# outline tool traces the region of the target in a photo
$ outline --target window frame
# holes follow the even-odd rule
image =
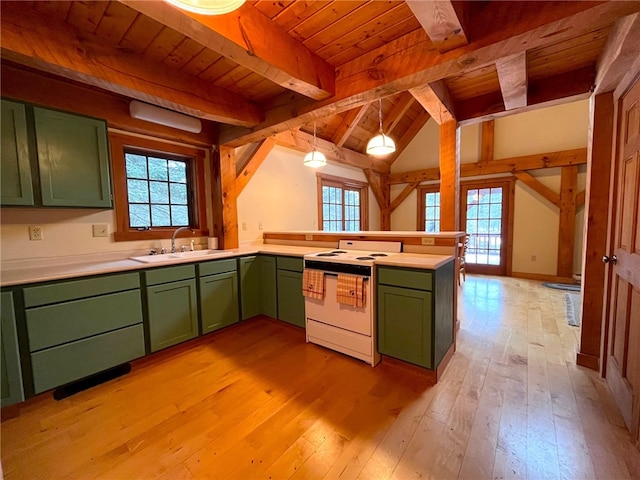
[[[316,173],[317,179],[317,193],[318,215],[318,230],[325,231],[323,227],[323,209],[322,190],[323,186],[336,187],[343,189],[343,200],[344,198],[344,190],[358,190],[360,199],[360,231],[367,231],[369,227],[368,192],[369,188],[369,183],[328,174]],[[339,231],[344,231],[344,224],[345,220],[344,211],[344,202],[342,203],[343,211],[342,219],[343,229]]]
[[[190,203],[190,227],[194,232],[195,237],[209,236],[206,210],[205,163],[206,154],[204,150],[196,147],[163,142],[151,139],[132,136],[115,133],[110,133],[111,166],[113,182],[114,204],[116,220],[116,230],[114,234],[114,241],[126,241],[164,239],[170,238],[177,227],[152,227],[148,230],[141,230],[129,226],[129,207],[127,191],[127,180],[125,158],[125,150],[136,151],[145,154],[156,154],[163,157],[189,161],[188,171],[191,194]]]
[[[427,193],[440,193],[440,184],[432,184],[430,185],[421,185],[417,187],[418,195],[417,227],[416,230],[417,231],[425,232],[426,214],[425,216],[426,204],[425,197]],[[440,224],[438,227],[438,231],[440,231]],[[440,223],[440,219],[438,216],[438,220]]]

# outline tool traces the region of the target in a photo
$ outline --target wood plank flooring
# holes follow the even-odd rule
[[[640,454],[626,429],[605,382],[594,372],[574,365],[579,329],[566,325],[564,294],[528,280],[468,275],[459,292],[461,325],[457,350],[441,381],[435,387],[416,369],[383,362],[376,369],[356,360],[305,342],[302,330],[262,317],[136,362],[130,374],[57,402],[45,394],[24,404],[17,418],[6,419],[1,425],[1,457],[5,479],[266,479],[545,479],[640,479]]]

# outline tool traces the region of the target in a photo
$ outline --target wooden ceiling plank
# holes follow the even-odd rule
[[[268,137],[262,141],[256,150],[237,176],[236,181],[236,193],[239,195],[251,179],[276,144],[276,137]]]
[[[64,24],[27,14],[18,7],[3,4],[1,38],[0,36],[2,58],[123,95],[191,115],[219,122],[250,126],[259,123],[261,115],[257,107],[244,98],[178,72],[172,73],[166,68],[114,48],[103,45],[96,36],[85,34],[81,39]],[[51,42],[49,38],[56,38],[56,42]]]
[[[418,101],[434,120],[440,125],[444,123],[455,119],[455,115],[451,98],[447,88],[443,81],[441,80],[408,90],[414,98]]]
[[[386,135],[391,135],[412,105],[414,101],[414,97],[408,92],[400,94],[391,112],[387,115],[385,131]]]
[[[390,205],[390,211],[392,214],[394,210],[398,208],[401,203],[416,189],[420,182],[414,182],[409,184],[408,184],[392,202]]]
[[[461,46],[467,45],[469,42],[465,28],[466,21],[463,3],[443,0],[431,1],[407,0],[407,4],[429,36],[433,44],[439,52],[443,53]]]
[[[215,51],[244,67],[265,77],[286,88],[317,100],[329,98],[335,91],[335,75],[334,68],[278,27],[266,16],[248,4],[229,14],[217,16],[205,16],[179,10],[164,2],[141,2],[133,0],[119,0],[123,3],[181,33],[202,45]]]
[[[542,183],[530,174],[524,171],[518,171],[513,173],[515,177],[533,190],[551,203],[560,208],[560,195],[549,188]]]
[[[109,2],[108,6],[95,32],[98,37],[111,45],[117,45],[123,39],[138,15],[137,11],[115,2]]]
[[[367,104],[347,112],[338,128],[333,136],[333,141],[337,147],[343,147],[345,143],[351,135],[366,112],[368,108]]]
[[[346,148],[338,147],[333,143],[318,137],[316,143],[318,151],[322,152],[326,156],[328,160],[363,169],[369,169],[383,173],[388,173],[389,167],[383,162]],[[311,151],[313,143],[313,136],[304,132],[295,130],[292,130],[284,132],[280,132],[276,138],[278,144],[305,153]]]
[[[586,164],[587,160],[587,148],[559,151],[495,160],[488,162],[480,162],[469,164],[460,164],[460,177],[467,177],[494,174],[504,174],[509,173],[514,174],[521,171],[560,167],[575,165]],[[439,180],[439,168],[432,168],[424,170],[394,173],[389,176],[389,184],[398,184]]]
[[[289,96],[286,107],[266,109],[264,122],[250,129],[221,128],[221,144],[237,146],[260,139],[285,130],[298,127],[319,118],[337,114],[375,100],[382,95],[387,96],[445,78],[491,63],[506,56],[566,39],[606,26],[621,17],[640,10],[640,2],[611,2],[601,3],[563,2],[541,9],[533,2],[491,2],[482,12],[484,16],[478,20],[488,20],[494,12],[493,8],[504,9],[513,7],[527,9],[528,15],[521,15],[504,26],[452,52],[440,54],[430,48],[430,42],[423,31],[416,30],[377,49],[369,52],[340,67],[336,73],[336,93],[332,98],[317,102],[302,99],[292,100]],[[456,114],[460,124],[461,120],[456,104]]]
[[[497,71],[504,103],[506,111],[527,106],[527,75],[526,52],[521,52],[516,54],[501,58],[496,61],[496,67]]]
[[[481,123],[481,155],[480,162],[488,162],[494,160],[494,144],[495,120],[488,120]]]
[[[615,23],[604,50],[597,63],[596,87],[593,93],[597,94],[613,90],[627,73],[631,64],[640,57],[640,13],[635,13],[619,20]]]

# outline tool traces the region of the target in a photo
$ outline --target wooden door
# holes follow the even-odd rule
[[[606,374],[607,380],[627,425],[637,438],[640,425],[640,227],[639,199],[640,195],[640,81],[636,81],[635,85],[620,101],[620,111],[617,138],[619,147],[616,165],[616,174],[613,181],[617,182],[615,210],[615,220],[612,227],[613,244],[608,255],[616,255],[615,263],[611,261],[611,289]]]

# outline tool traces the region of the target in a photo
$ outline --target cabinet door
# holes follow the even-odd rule
[[[46,109],[34,107],[35,124],[38,158],[43,206],[85,207],[104,207],[108,208],[112,206],[110,189],[109,166],[106,126],[104,121]]]
[[[181,281],[147,287],[150,342],[152,352],[177,344],[198,336],[197,296],[195,279]]]
[[[4,407],[24,400],[24,394],[22,380],[21,366],[20,361],[13,298],[12,292],[2,292],[0,300],[0,317],[1,325],[0,338],[1,342],[0,359],[1,381],[1,406]]]
[[[2,100],[1,117],[1,155],[0,159],[1,181],[1,205],[34,205],[34,200],[32,186],[27,129],[26,110],[23,104]]]
[[[277,318],[278,302],[276,276],[276,258],[269,256],[258,256],[261,280],[261,286],[260,284],[262,299],[262,313],[273,318]]]
[[[431,312],[432,300],[432,292],[401,288],[385,285],[378,285],[378,349],[380,353],[428,368],[432,368],[432,316]]]
[[[200,279],[200,305],[202,328],[202,333],[208,333],[239,321],[237,282],[237,272],[228,272],[204,277]]]
[[[278,319],[282,320],[301,327],[305,327],[305,315],[304,298],[302,294],[302,273],[283,270],[278,270],[277,274],[278,300]]]
[[[262,310],[261,284],[260,269],[260,263],[255,255],[248,257],[239,258],[240,281],[241,319],[244,320],[260,314]]]

